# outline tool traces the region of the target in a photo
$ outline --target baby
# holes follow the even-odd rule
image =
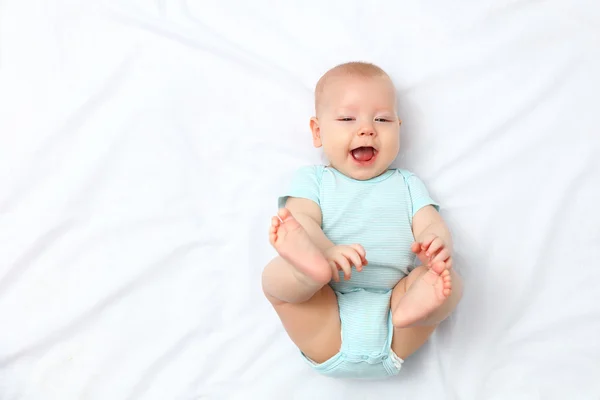
[[[369,63],[353,62],[332,68],[318,81],[315,93],[316,116],[310,119],[313,146],[322,147],[330,165],[299,168],[288,191],[280,198],[278,216],[272,218],[269,239],[279,255],[266,266],[263,273],[263,289],[291,339],[311,366],[324,375],[347,378],[380,378],[398,374],[404,360],[424,344],[440,322],[448,316],[460,300],[462,289],[460,278],[452,268],[452,241],[447,227],[439,214],[438,204],[431,199],[422,181],[406,170],[389,168],[399,152],[401,123],[397,114],[396,92],[390,77],[380,68]],[[422,266],[415,267],[416,256],[421,262]]]

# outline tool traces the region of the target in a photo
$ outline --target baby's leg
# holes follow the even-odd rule
[[[274,217],[270,233],[270,241],[280,255],[268,264],[263,272],[263,290],[267,298],[271,302],[290,338],[305,355],[317,363],[325,361],[337,353],[341,345],[341,331],[337,299],[334,292],[327,284],[331,278],[332,271],[323,254],[313,243],[305,230],[293,217],[288,210],[284,209],[279,212],[279,218]]]
[[[417,267],[406,277],[397,284],[393,291],[391,301],[391,307],[394,324],[394,333],[392,343],[392,348],[399,357],[404,359],[413,353],[424,344],[440,322],[444,320],[454,309],[462,296],[462,281],[453,269],[446,270],[442,262],[430,268],[423,266]]]
[[[269,240],[279,255],[266,266],[263,272],[263,287],[266,294],[287,303],[298,303],[310,299],[314,294],[332,279],[332,270],[322,251],[315,245],[306,231],[302,226],[286,208],[279,210],[277,218],[273,216],[269,233]]]

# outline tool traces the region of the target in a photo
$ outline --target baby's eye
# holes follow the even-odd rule
[[[352,121],[355,119],[351,117],[341,117],[336,120],[341,121],[347,122],[348,121]]]
[[[376,118],[375,121],[378,122],[391,122],[391,120],[386,118]]]

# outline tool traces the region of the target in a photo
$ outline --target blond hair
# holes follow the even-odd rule
[[[368,78],[371,77],[385,77],[391,80],[388,74],[381,68],[371,63],[356,61],[354,62],[348,62],[336,66],[327,71],[318,81],[315,88],[315,110],[317,113],[320,107],[322,94],[329,80],[334,77],[345,76],[356,76]]]

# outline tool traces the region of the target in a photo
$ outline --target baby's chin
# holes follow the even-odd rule
[[[353,179],[358,180],[364,181],[378,177],[389,169],[389,167],[383,168],[357,168],[351,168],[337,167],[334,165],[331,166],[343,174]]]

